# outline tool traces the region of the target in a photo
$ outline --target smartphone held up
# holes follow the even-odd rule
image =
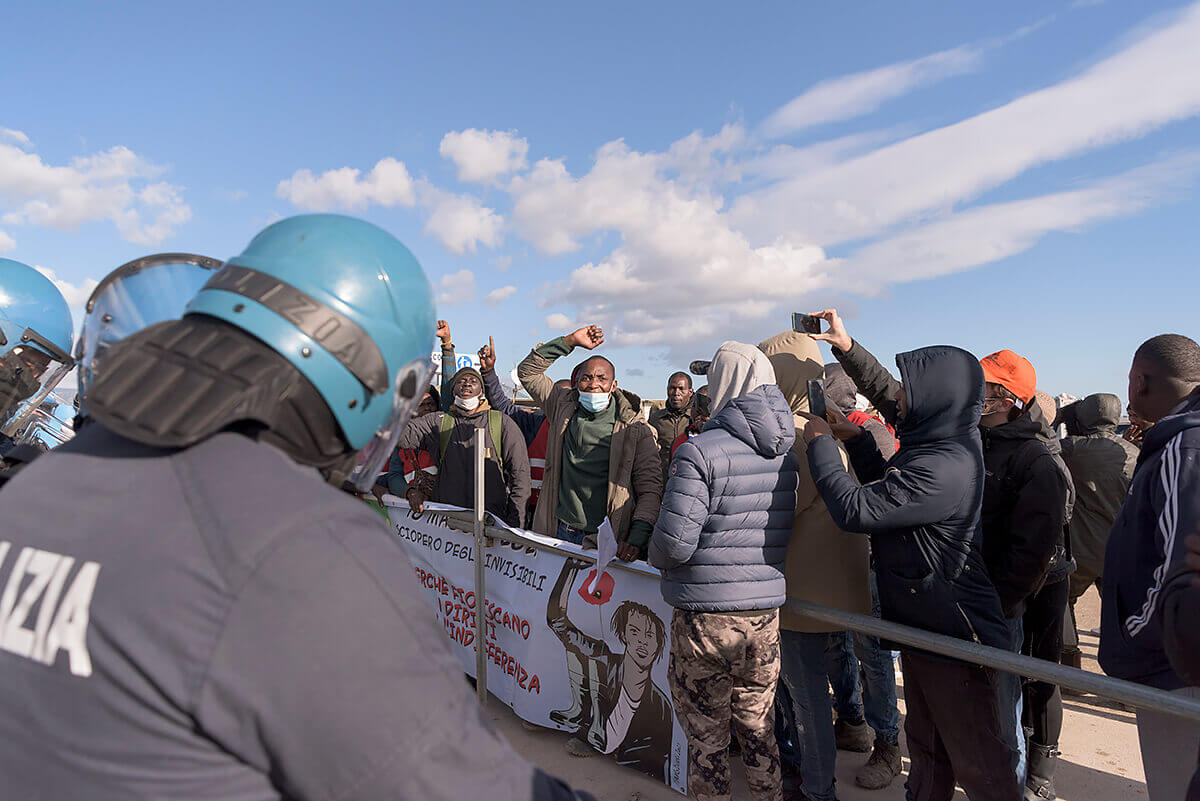
[[[807,392],[809,404],[809,413],[822,419],[827,419],[828,408],[825,396],[823,381],[819,380],[807,380]]]
[[[813,315],[801,313],[792,313],[792,320],[793,330],[797,332],[809,334],[821,334],[821,318]]]

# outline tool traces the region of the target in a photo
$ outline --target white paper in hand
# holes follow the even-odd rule
[[[600,577],[616,556],[617,544],[609,519],[605,517],[597,532],[597,545],[598,551],[596,571],[591,585],[587,589],[588,594],[596,592]]]

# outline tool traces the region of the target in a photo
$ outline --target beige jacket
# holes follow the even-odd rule
[[[785,570],[788,596],[846,611],[871,614],[871,599],[869,581],[869,544],[866,534],[848,533],[838,529],[818,493],[809,471],[805,444],[802,435],[806,419],[795,413],[809,411],[807,380],[822,380],[823,366],[817,343],[804,334],[788,330],[759,344],[771,362],[780,388],[795,414],[796,440],[794,448],[800,460],[799,483],[795,520],[787,553]],[[839,630],[833,626],[791,613],[785,607],[781,612],[780,626],[784,629],[805,632],[825,632]],[[843,463],[849,465],[845,449],[839,445]]]
[[[633,519],[643,520],[652,525],[656,522],[661,505],[664,485],[662,469],[655,432],[640,416],[641,399],[633,394],[616,388],[611,401],[616,404],[616,420],[611,443],[608,488],[608,517],[618,542],[625,542]],[[556,388],[553,381],[544,374],[555,361],[532,351],[517,367],[520,383],[543,411],[549,422],[546,460],[541,489],[533,518],[532,531],[553,537],[557,530],[557,508],[562,465],[562,442],[568,423],[578,407],[578,392],[572,389]]]

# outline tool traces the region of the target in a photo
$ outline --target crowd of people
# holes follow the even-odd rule
[[[507,453],[524,441],[540,493],[522,508],[525,466],[514,457],[508,479],[489,472],[488,509],[511,523],[592,548],[606,516],[613,526],[621,559],[647,559],[662,571],[662,597],[678,611],[672,625],[671,677],[675,708],[689,733],[690,794],[703,799],[728,796],[730,735],[737,739],[755,798],[835,799],[836,750],[871,752],[855,781],[864,788],[884,789],[902,772],[895,674],[891,648],[873,637],[842,631],[783,608],[787,596],[875,616],[1080,668],[1073,604],[1090,587],[1103,588],[1105,552],[1139,459],[1138,441],[1159,417],[1183,413],[1200,378],[1200,349],[1188,338],[1169,334],[1144,343],[1134,362],[1135,377],[1150,387],[1139,395],[1131,382],[1132,412],[1144,422],[1122,438],[1118,396],[1100,393],[1057,408],[1040,403],[1035,367],[1009,349],[978,360],[960,348],[930,348],[897,357],[899,382],[847,334],[836,310],[826,310],[827,334],[782,333],[756,346],[726,343],[702,369],[709,383],[694,392],[691,374],[676,371],[667,379],[665,403],[639,416],[643,400],[617,385],[615,367],[604,357],[589,354],[556,386],[544,375],[556,360],[604,344],[603,330],[593,324],[536,347],[516,371],[537,412],[507,398],[495,373],[495,341],[478,351],[482,370],[455,373],[447,323],[439,321],[446,400],[466,433],[442,436],[440,464],[430,434],[443,418],[437,412],[411,422],[400,444],[411,447],[424,435],[428,449],[404,452],[393,464],[425,463],[426,485],[447,480],[447,442],[463,450],[456,463],[468,464],[472,428],[485,426],[485,414],[511,416],[522,432],[488,425],[488,453]],[[902,648],[913,798],[949,798],[957,780],[972,798],[1052,798],[1064,708],[1058,686]],[[1141,564],[1117,593],[1160,593],[1160,575],[1184,553],[1163,542],[1128,563]],[[1182,776],[1157,745],[1145,759],[1152,794],[1170,797]],[[427,497],[469,505],[464,474],[457,495],[402,484],[395,467],[386,483],[418,509]],[[1143,396],[1165,380],[1176,381],[1177,403],[1148,417]],[[817,381],[831,410],[824,422],[809,415],[809,381]],[[1153,686],[1178,690],[1187,682],[1161,661]],[[1112,675],[1146,681],[1145,667],[1124,668],[1105,657]],[[1141,529],[1119,535],[1113,547],[1140,550]],[[1143,740],[1168,722],[1141,714]],[[838,361],[823,365],[817,341],[829,342]],[[1200,746],[1200,733],[1183,731],[1175,741]],[[575,755],[590,753],[578,736],[567,747]]]
[[[823,332],[787,330],[756,345],[727,341],[707,360],[667,379],[665,404],[653,407],[620,385],[597,324],[534,346],[515,371],[533,405],[518,404],[500,385],[494,340],[478,350],[480,368],[458,368],[449,323],[435,320],[429,283],[412,255],[386,232],[354,218],[311,214],[274,223],[225,264],[195,257],[187,307],[105,338],[115,316],[103,299],[144,279],[151,264],[116,271],[92,294],[81,347],[71,356],[69,313],[53,285],[26,265],[0,259],[0,522],[0,771],[15,797],[267,798],[590,799],[518,757],[481,717],[436,624],[410,611],[425,604],[405,560],[356,495],[392,493],[419,511],[429,502],[474,505],[476,431],[483,430],[485,509],[506,523],[593,549],[607,520],[623,561],[646,560],[661,572],[661,595],[672,608],[668,671],[672,706],[688,740],[688,795],[703,801],[730,798],[730,750],[737,744],[753,799],[833,801],[838,749],[871,753],[854,780],[867,789],[885,788],[903,774],[894,651],[903,670],[909,799],[946,801],[960,784],[972,801],[1053,800],[1063,706],[1059,687],[831,626],[786,604],[790,597],[1079,668],[1074,603],[1093,585],[1103,594],[1099,663],[1109,675],[1197,698],[1200,688],[1200,344],[1180,334],[1157,335],[1136,349],[1129,373],[1130,433],[1120,436],[1121,401],[1110,393],[1044,409],[1033,364],[1007,348],[980,359],[952,345],[897,354],[895,376],[849,333],[837,310],[822,310]],[[1150,799],[1183,799],[1199,758],[1200,725],[1138,709],[1138,730]],[[61,367],[82,366],[77,437],[43,456],[22,450],[18,423]],[[564,711],[571,754],[596,753],[584,719]],[[441,385],[431,386],[430,331],[442,344]],[[554,381],[546,373],[570,358],[570,378]]]

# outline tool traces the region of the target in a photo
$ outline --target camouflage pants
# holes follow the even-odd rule
[[[782,801],[782,789],[779,756],[774,730],[774,697],[780,670],[778,612],[748,615],[675,611],[671,623],[670,682],[674,709],[688,739],[688,795],[700,801],[723,801],[730,798],[729,746],[731,721],[740,744],[751,796],[756,801]]]

